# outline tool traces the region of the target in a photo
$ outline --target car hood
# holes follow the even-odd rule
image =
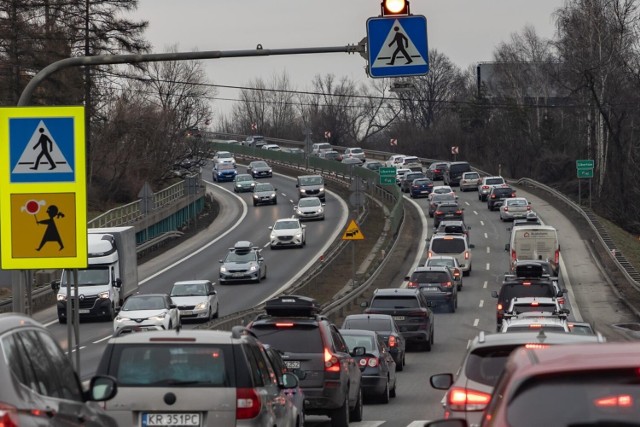
[[[294,235],[298,233],[300,233],[303,231],[300,229],[285,229],[279,230],[273,229],[272,232],[275,236],[287,236]]]
[[[137,310],[127,311],[121,310],[118,315],[119,317],[124,318],[134,319],[147,318],[154,316],[160,315],[169,311],[166,309],[148,309],[146,310]]]
[[[207,296],[172,296],[171,298],[174,303],[179,306],[186,305],[196,305],[200,303],[205,302],[208,300]]]
[[[317,206],[309,206],[301,207],[299,206],[297,207],[298,211],[306,213],[319,211],[319,210],[323,207],[319,205]]]
[[[256,264],[255,261],[250,261],[248,262],[227,262],[223,263],[223,267],[227,268],[228,269],[236,269],[234,270],[241,269],[249,269],[252,265]]]

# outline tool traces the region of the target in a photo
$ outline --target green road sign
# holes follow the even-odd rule
[[[378,171],[380,178],[380,185],[391,185],[396,183],[396,167],[381,167]]]
[[[578,170],[585,169],[593,169],[594,167],[594,161],[592,160],[576,160],[576,166]]]
[[[577,172],[577,177],[580,178],[593,178],[593,169],[578,169]]]

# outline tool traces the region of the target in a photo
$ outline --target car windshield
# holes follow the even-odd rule
[[[519,283],[512,284],[507,284],[502,286],[500,293],[500,300],[505,301],[509,301],[513,298],[526,297],[553,297],[553,286],[541,283],[532,283],[529,285],[523,285]]]
[[[427,179],[414,179],[413,184],[414,185],[427,185],[431,183],[431,181]]]
[[[359,148],[352,148],[350,152],[353,154],[360,154],[364,153],[363,149]]]
[[[559,325],[553,325],[539,324],[531,323],[533,324],[518,325],[508,326],[506,330],[507,332],[511,332],[544,331],[559,333],[563,333],[566,332],[563,326]]]
[[[343,334],[343,337],[349,349],[349,351],[353,351],[356,347],[364,347],[365,351],[369,353],[377,349],[375,348],[374,337],[367,335],[365,336],[361,335],[357,335]]]
[[[142,295],[128,298],[125,302],[122,308],[123,311],[148,310],[157,310],[166,308],[165,303],[165,299],[160,296],[148,296]]]
[[[242,182],[249,181],[253,181],[253,178],[249,175],[238,175],[236,178],[236,182]]]
[[[529,303],[527,304],[514,304],[513,310],[519,313],[530,312],[553,312],[557,310],[556,304],[548,303],[537,303],[533,305]]]
[[[528,205],[526,200],[519,199],[515,199],[507,202],[507,205],[510,206],[519,206],[521,207],[526,206]]]
[[[432,198],[432,202],[439,202],[437,203],[448,201],[455,201],[455,196],[452,195],[454,194],[448,193],[446,194],[434,194]]]
[[[264,183],[260,184],[256,184],[255,189],[256,192],[263,192],[274,191],[274,186],[273,188],[272,184],[267,183]]]
[[[392,330],[391,321],[388,319],[362,318],[347,318],[343,326],[343,329],[356,329],[369,330],[383,332]]]
[[[537,427],[546,425],[581,426],[637,426],[640,418],[640,389],[637,368],[611,368],[585,372],[568,369],[562,372],[555,372],[551,375],[539,375],[522,382],[514,392],[507,407],[507,419],[509,424],[521,427]]]
[[[371,303],[371,308],[383,308],[390,309],[418,308],[420,307],[418,299],[414,296],[409,295],[409,296],[394,296],[376,296]]]
[[[312,185],[321,185],[323,182],[323,178],[319,176],[314,176],[312,177],[300,177],[299,179],[300,185],[305,185],[303,186]]]
[[[405,164],[412,163],[420,163],[419,158],[417,157],[405,157],[403,160],[404,165]]]
[[[256,324],[251,329],[257,336],[260,341],[273,347],[283,352],[300,353],[322,353],[324,348],[322,338],[317,325],[313,324],[295,324],[292,326],[281,327],[276,324]]]
[[[464,252],[466,249],[465,243],[463,238],[453,238],[449,239],[445,238],[440,238],[434,239],[431,242],[430,250],[435,253],[442,254],[458,254]]]
[[[492,192],[492,194],[499,197],[504,196],[510,196],[513,192],[514,191],[510,188],[494,188]]]
[[[257,257],[255,251],[230,251],[226,257],[225,262],[229,262],[244,263],[248,262],[255,261]]]
[[[477,173],[465,173],[463,176],[464,179],[475,179],[479,178],[479,174]]]
[[[120,387],[134,386],[139,387],[233,387],[235,383],[235,373],[233,365],[233,353],[230,345],[199,345],[192,344],[176,346],[163,345],[154,343],[153,345],[144,344],[116,345],[109,368],[109,374],[115,377]]]
[[[218,152],[217,155],[218,158],[231,158],[234,156],[229,152]]]
[[[220,163],[222,164],[218,164],[218,169],[221,170],[234,170],[234,166],[232,164],[228,164]]]
[[[455,212],[459,210],[459,207],[456,205],[450,205],[442,203],[442,204],[439,205],[438,210],[442,212]]]
[[[367,163],[366,166],[369,169],[373,170],[377,170],[381,168],[383,164],[375,162],[370,162],[372,163]]]
[[[171,296],[203,296],[207,295],[207,288],[205,284],[177,284],[172,287]]]
[[[98,286],[105,285],[110,283],[110,273],[107,267],[102,268],[78,269],[78,284],[85,286]],[[74,279],[72,274],[70,274],[70,270],[65,270],[65,274],[62,275],[61,286],[66,287],[67,283],[73,284]]]
[[[258,161],[260,162],[252,162],[251,165],[254,168],[268,168],[268,166],[266,162]]]
[[[301,207],[316,207],[321,205],[321,201],[319,199],[315,198],[303,198],[298,202],[298,206]]]
[[[280,221],[276,222],[273,228],[276,230],[296,229],[300,229],[299,221],[290,220],[288,221]]]

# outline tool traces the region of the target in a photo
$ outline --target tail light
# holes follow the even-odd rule
[[[509,208],[508,210],[508,206],[505,205],[503,208],[504,211],[507,212],[508,212]]]
[[[497,198],[496,197],[495,194],[492,194],[491,197],[493,199]]]
[[[632,395],[626,395],[610,396],[604,397],[593,400],[596,407],[612,407],[629,408],[634,406],[634,401]]]
[[[557,300],[560,305],[564,305],[565,303],[565,298],[563,297],[558,297]]]
[[[457,210],[455,213],[458,215],[461,215],[462,213],[462,211],[461,210]]]
[[[464,258],[465,260],[469,260],[470,258],[470,253],[469,251],[465,251]]]
[[[515,263],[517,259],[517,255],[515,250],[511,250],[511,255],[512,263]]]
[[[511,192],[511,197],[514,198],[516,197],[516,193],[514,191],[512,194]]]
[[[396,347],[397,344],[395,336],[391,335],[388,340],[388,346],[391,348]]]
[[[416,282],[410,281],[408,284],[408,288],[416,288],[418,287],[418,283]]]
[[[440,173],[441,171],[438,169],[434,169],[435,174],[436,173]]]
[[[559,250],[556,250],[554,256],[554,261],[556,265],[559,263]]]
[[[363,357],[363,358],[359,360],[359,365],[362,367],[370,366],[368,367],[374,367],[378,366],[379,362],[378,358],[374,357]]]
[[[531,323],[533,324],[529,324],[529,328],[535,329],[542,328],[542,326],[543,325],[539,324]]]
[[[429,313],[428,313],[427,309],[421,309],[421,310],[408,313],[408,314],[406,315],[411,316],[428,317]]]
[[[529,343],[525,345],[526,350],[527,349],[545,349],[549,347],[549,345],[547,344],[533,343]]]
[[[447,288],[453,287],[452,286],[452,282],[448,281],[446,282],[441,283],[441,286]]]
[[[481,188],[484,190],[490,189],[489,188],[489,186],[485,185],[484,184]]]
[[[453,275],[455,277],[459,277],[461,275],[460,270],[456,268],[455,270],[454,268]]]
[[[502,311],[503,309],[503,305],[500,303],[497,304],[497,309],[498,311]]]
[[[290,322],[278,322],[275,324],[277,328],[293,327],[294,325],[294,323]]]
[[[533,301],[531,304],[531,306],[537,306],[540,304],[536,301]]]
[[[325,347],[324,352],[325,371],[334,372],[340,372],[341,367],[340,366],[340,362],[338,358],[334,355],[326,348]]]
[[[19,427],[18,411],[16,407],[0,402],[0,427]]]
[[[471,389],[454,387],[449,391],[448,396],[449,404],[452,410],[461,411],[483,411],[490,401],[491,395],[487,393]]]
[[[531,206],[527,206],[527,211],[531,211]]]
[[[532,282],[528,281],[523,281],[521,284],[524,286],[530,286]]]
[[[440,211],[437,211],[436,210],[435,215],[440,215],[444,212]]]
[[[432,251],[428,251],[427,258],[432,258],[433,254]]]
[[[261,405],[260,397],[254,388],[236,388],[236,395],[237,402],[236,411],[236,419],[251,419],[256,417],[260,413]]]

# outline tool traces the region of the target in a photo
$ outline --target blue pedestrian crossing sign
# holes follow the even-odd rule
[[[369,64],[369,75],[375,78],[402,77],[428,74],[429,68],[428,57],[427,26],[426,17],[419,15],[412,15],[403,17],[390,17],[368,18],[367,23],[367,45]]]

